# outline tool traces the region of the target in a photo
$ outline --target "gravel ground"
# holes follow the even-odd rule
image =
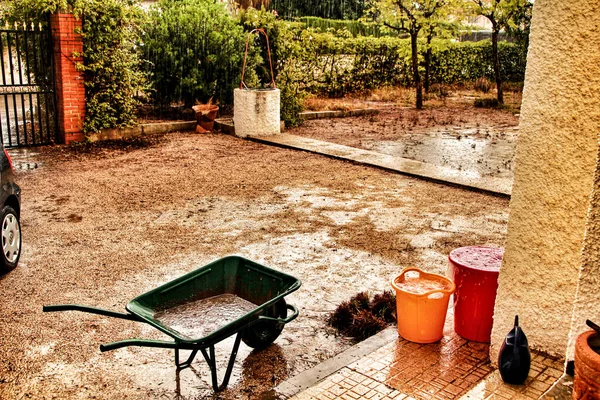
[[[0,398],[73,398],[134,399],[157,398],[254,398],[284,380],[348,348],[352,343],[327,329],[324,318],[341,301],[362,290],[379,291],[389,288],[389,281],[407,266],[418,266],[430,271],[445,273],[447,252],[458,246],[476,244],[503,245],[508,215],[507,200],[305,153],[266,146],[227,136],[178,133],[125,142],[35,149],[38,154],[18,154],[30,168],[18,169],[17,178],[23,190],[22,220],[23,252],[19,268],[0,278]],[[232,252],[301,278],[303,287],[287,299],[301,309],[299,318],[287,326],[272,347],[257,353],[242,344],[228,391],[213,397],[207,367],[199,356],[191,368],[176,374],[170,349],[128,348],[100,354],[98,344],[134,337],[167,339],[157,331],[143,324],[74,312],[43,314],[43,304],[79,303],[120,311],[131,298]],[[233,339],[229,339],[216,348],[221,371]]]

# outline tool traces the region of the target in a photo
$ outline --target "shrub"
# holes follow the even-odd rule
[[[148,87],[147,77],[142,69],[142,60],[136,48],[136,43],[143,18],[143,13],[133,1],[111,0],[86,0],[85,10],[82,14],[82,36],[84,43],[83,64],[78,66],[84,74],[86,93],[86,116],[84,124],[84,132],[96,132],[104,128],[132,126],[135,122],[136,112],[139,103],[136,96],[146,91]]]
[[[245,36],[242,27],[229,15],[225,4],[211,0],[162,0],[149,11],[149,22],[146,26],[143,40],[145,57],[152,63],[152,79],[155,100],[162,104],[182,102],[187,106],[193,105],[196,101],[207,102],[210,98],[223,104],[232,104],[233,90],[239,83],[242,63]]]
[[[476,98],[474,102],[474,106],[478,108],[493,108],[498,107],[499,104],[497,99],[495,98]]]
[[[296,126],[301,122],[298,114],[304,110],[304,100],[307,94],[304,85],[307,77],[300,66],[303,60],[309,57],[307,52],[311,49],[304,46],[298,36],[302,34],[300,24],[276,19],[275,15],[269,12],[250,9],[240,14],[240,22],[247,32],[257,28],[265,29],[269,39],[276,83],[281,92],[281,119],[289,126]],[[265,51],[253,41],[254,47],[248,68],[256,79],[266,74],[256,71],[267,63]],[[264,46],[265,42],[259,42]]]
[[[474,83],[474,89],[478,91],[480,91],[484,93],[488,93],[491,89],[491,84],[489,80],[484,77],[482,77],[477,79]]]

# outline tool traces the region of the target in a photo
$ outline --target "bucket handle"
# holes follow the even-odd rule
[[[441,293],[445,295],[450,295],[454,293],[455,289],[455,284],[450,279],[451,287],[450,289],[436,289],[420,294],[415,293],[411,293],[412,295],[421,297],[425,297],[433,299],[431,296],[437,293]],[[418,272],[420,276],[424,274],[429,274],[416,267],[409,267],[404,269],[400,275],[392,280],[392,287],[397,290],[404,291],[396,284],[396,280],[404,276],[409,272]]]
[[[243,66],[240,85],[240,89],[248,88],[244,81],[245,71],[247,60],[248,51],[250,38],[252,34],[256,33],[260,35],[261,33],[265,36],[267,45],[267,50],[269,61],[270,70],[271,76],[271,85],[273,89],[276,89],[276,84],[274,78],[273,68],[270,48],[268,36],[263,28],[258,28],[251,31],[248,35],[246,44],[245,49]]]

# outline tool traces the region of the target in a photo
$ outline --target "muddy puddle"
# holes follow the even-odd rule
[[[477,128],[460,128],[456,127],[446,131],[439,131],[426,134],[418,133],[405,135],[401,140],[380,140],[363,139],[362,143],[364,148],[386,154],[452,168],[461,171],[474,172],[482,176],[491,176],[512,179],[513,175],[514,153],[518,128],[514,127],[501,128],[497,127]]]
[[[207,336],[212,333],[237,320],[255,309],[258,306],[234,294],[224,294],[202,299],[188,302],[156,312],[154,318],[159,321],[162,325],[178,332],[182,335],[189,339],[199,339]]]

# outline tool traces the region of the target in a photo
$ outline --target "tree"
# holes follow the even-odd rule
[[[487,18],[492,23],[492,60],[497,89],[497,99],[499,104],[503,104],[502,76],[501,76],[499,55],[498,48],[498,37],[501,30],[509,28],[514,17],[521,12],[527,7],[531,6],[530,0],[471,0],[473,12],[477,15],[481,15]]]
[[[409,33],[411,44],[411,68],[416,91],[416,109],[422,109],[423,105],[423,86],[419,69],[419,56],[418,41],[419,35],[423,30],[427,30],[428,44],[430,48],[431,40],[435,33],[436,21],[440,21],[445,9],[451,2],[451,0],[379,0],[374,5],[370,12],[371,15],[377,17],[385,26],[398,32]],[[430,59],[431,53],[428,54]]]

